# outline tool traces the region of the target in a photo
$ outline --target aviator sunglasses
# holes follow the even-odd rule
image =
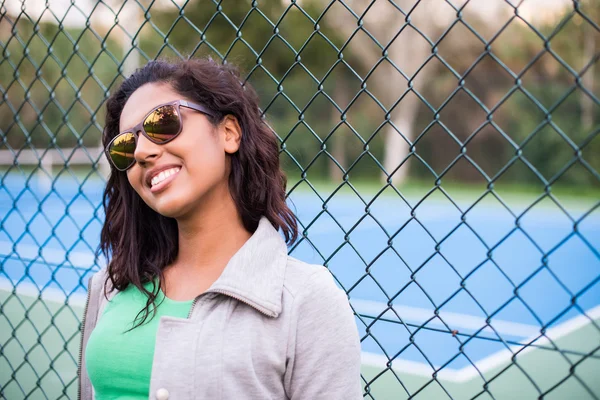
[[[185,100],[178,100],[158,105],[145,116],[140,123],[135,126],[120,133],[112,139],[105,149],[106,156],[118,171],[125,171],[135,164],[134,152],[137,144],[137,133],[140,132],[153,143],[158,144],[164,144],[176,138],[182,132],[182,122],[180,110],[181,106],[189,108],[210,116],[214,116],[214,113],[202,106]]]

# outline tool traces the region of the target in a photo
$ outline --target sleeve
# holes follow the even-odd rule
[[[312,275],[302,290],[296,295],[292,308],[290,329],[288,341],[288,360],[284,381],[286,393],[291,400],[340,399],[349,400],[362,398],[360,367],[361,349],[357,326],[345,292],[337,287],[330,272],[321,265],[319,270]]]

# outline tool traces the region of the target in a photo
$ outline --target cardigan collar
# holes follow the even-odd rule
[[[282,299],[283,285],[287,260],[287,246],[283,238],[266,217],[262,216],[259,221],[258,228],[244,244],[232,257],[219,277],[205,293],[211,292],[224,294],[237,299],[253,307],[264,314],[276,318],[282,310]]]
[[[232,257],[219,277],[208,289],[198,296],[211,292],[228,295],[251,306],[266,315],[272,317],[276,317],[281,313],[284,276],[287,263],[287,246],[283,238],[266,217],[261,216],[257,229],[252,235]],[[99,271],[102,276],[102,283],[107,277],[107,268],[106,266]],[[118,292],[110,289],[106,299],[109,300]],[[107,288],[113,288],[109,279]]]

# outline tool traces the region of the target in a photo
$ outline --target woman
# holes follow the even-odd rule
[[[105,219],[99,247],[110,263],[90,279],[82,329],[81,357],[79,363],[79,392],[82,399],[300,399],[361,399],[359,336],[347,298],[324,266],[306,264],[287,255],[287,246],[297,239],[297,221],[285,202],[285,177],[279,166],[277,140],[261,118],[256,94],[247,84],[242,88],[236,69],[210,60],[160,61],[150,62],[123,82],[108,100],[103,144],[112,169],[104,194]]]

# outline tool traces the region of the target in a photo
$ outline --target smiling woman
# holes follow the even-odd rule
[[[285,202],[286,177],[280,169],[277,138],[262,120],[255,91],[248,85],[242,87],[236,68],[207,59],[170,62],[166,60],[152,61],[126,79],[108,100],[103,143],[112,168],[102,199],[106,216],[101,235],[100,249],[109,263],[90,279],[82,329],[81,355],[79,365],[79,398],[178,399],[207,398],[232,399],[361,399],[360,370],[360,344],[356,324],[345,293],[337,287],[326,267],[304,263],[289,256],[286,248],[298,237],[296,218]]]

